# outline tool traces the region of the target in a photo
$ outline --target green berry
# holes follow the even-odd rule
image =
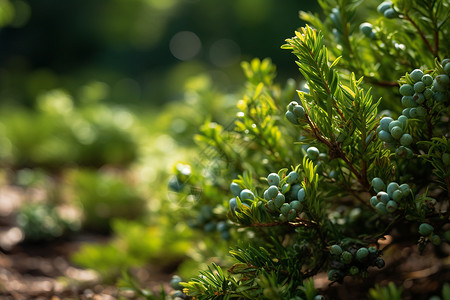
[[[236,198],[231,198],[229,201],[229,206],[233,213],[234,213],[237,207],[237,202]]]
[[[341,255],[343,251],[341,247],[339,245],[335,244],[330,247],[330,254],[335,255]]]
[[[432,99],[434,94],[434,93],[430,88],[426,88],[423,93],[425,99],[428,100]]]
[[[290,206],[292,210],[293,209],[297,211],[300,211],[302,207],[302,205],[300,201],[297,200],[293,200],[295,201],[290,202]]]
[[[267,180],[270,186],[271,185],[278,186],[279,182],[280,182],[280,178],[278,174],[274,173],[270,173],[267,177]]]
[[[436,77],[433,82],[432,89],[432,91],[437,92],[446,92],[446,87],[438,82]]]
[[[373,30],[373,25],[367,22],[363,22],[365,23],[360,24],[359,30],[360,28],[360,30],[365,36],[370,37],[371,34]]]
[[[292,184],[296,182],[297,181],[299,177],[298,173],[294,172],[296,171],[291,171],[287,176],[286,181],[288,184]]]
[[[288,212],[287,217],[288,221],[293,221],[297,215],[297,211],[294,209],[290,209]]]
[[[357,266],[353,266],[349,269],[349,273],[352,275],[357,275],[359,272],[359,270]]]
[[[411,118],[417,118],[418,114],[416,108],[411,108],[409,113]]]
[[[297,116],[292,112],[291,111],[287,111],[285,114],[286,119],[293,124],[297,125],[299,124]]]
[[[313,160],[313,161],[317,159],[320,153],[318,149],[315,147],[309,147],[306,152],[307,152],[307,156],[312,160]]]
[[[395,191],[394,191],[392,195],[392,199],[397,202],[401,200],[403,198],[403,194],[401,190],[400,189]]]
[[[293,109],[293,113],[294,113],[296,117],[300,118],[304,118],[305,116],[305,112],[304,108],[300,105],[295,105]]]
[[[414,70],[409,74],[411,78],[414,82],[416,82],[420,81],[423,76],[423,71],[420,70],[420,69],[416,69]]]
[[[298,192],[301,188],[302,187],[301,184],[295,184],[291,186],[290,190],[290,194],[293,199],[297,199],[297,194]]]
[[[383,191],[385,188],[385,184],[381,178],[376,177],[372,179],[372,185],[374,189],[376,192]]]
[[[420,106],[416,108],[417,114],[418,116],[423,118],[424,117],[427,115],[427,111],[424,107]]]
[[[239,196],[241,200],[254,200],[255,196],[252,191],[248,190],[250,189],[245,189],[240,192],[240,196]]]
[[[393,8],[389,8],[384,11],[384,16],[389,19],[392,19],[397,17],[397,14]]]
[[[269,210],[274,211],[276,210],[276,206],[273,200],[269,200],[267,203],[267,207]]]
[[[446,86],[450,83],[450,79],[448,75],[444,74],[441,74],[437,76],[436,75],[435,79],[440,85],[445,86]]]
[[[314,300],[324,300],[325,299],[324,296],[320,295],[316,295],[313,299]]]
[[[270,199],[272,199],[277,196],[279,192],[277,186],[271,185],[273,186],[271,186],[267,189],[267,193]]]
[[[446,74],[450,74],[450,64],[447,63],[444,67],[444,71]]]
[[[402,105],[405,107],[410,108],[418,106],[414,99],[413,96],[403,96],[401,100]]]
[[[174,275],[171,280],[170,282],[170,286],[174,289],[177,290],[181,290],[184,288],[181,284],[180,286],[180,282],[182,282],[182,281],[181,277],[180,277],[176,275]]]
[[[412,96],[414,94],[414,90],[413,86],[412,86],[408,84],[403,84],[399,89],[400,94],[403,96]]]
[[[297,105],[298,105],[298,102],[294,101],[291,101],[288,105],[288,111],[293,112],[293,108]]]
[[[383,117],[380,121],[380,125],[381,129],[385,131],[389,131],[389,124],[394,120],[390,117]]]
[[[392,1],[386,1],[382,2],[377,8],[377,10],[380,14],[384,14],[384,13],[387,9],[391,8],[392,4]]]
[[[368,248],[369,253],[374,254],[378,252],[376,251],[378,251],[376,247],[371,246],[371,247]]]
[[[407,148],[403,146],[401,146],[396,149],[395,153],[398,157],[403,158],[407,155],[408,151],[407,153]]]
[[[400,191],[402,192],[403,196],[404,197],[409,195],[411,191],[409,185],[405,183],[399,186]]]
[[[425,85],[422,81],[419,81],[414,84],[414,91],[417,93],[421,93],[425,90],[426,86]]]
[[[422,223],[419,227],[419,233],[424,236],[428,236],[429,235],[434,231],[434,227],[429,224],[425,223]]]
[[[408,119],[405,115],[401,115],[398,117],[398,121],[402,124],[401,125],[402,128],[406,128],[408,120]]]
[[[272,200],[272,197],[269,196],[268,190],[265,190],[263,195],[265,200]]]
[[[279,220],[283,222],[287,221],[287,216],[286,216],[282,214],[279,215]]]
[[[419,105],[423,103],[424,103],[425,99],[424,95],[421,93],[415,93],[413,96],[413,98],[416,104]]]
[[[303,202],[305,199],[306,193],[304,189],[305,188],[302,188],[298,191],[297,196],[298,201]]]
[[[370,200],[370,204],[374,207],[380,202],[376,196],[372,196]]]
[[[378,213],[383,215],[387,214],[386,204],[382,202],[380,202],[375,206],[375,210],[376,209]]]
[[[356,253],[356,258],[360,261],[364,260],[368,255],[369,253],[368,249],[364,247],[360,248],[359,248]]]
[[[393,139],[392,135],[388,132],[384,130],[381,130],[378,135],[380,140],[384,142],[388,143],[393,141]]]
[[[353,257],[351,253],[347,251],[343,251],[341,254],[341,262],[345,263],[343,264],[348,264],[352,261]]]
[[[281,213],[286,216],[287,216],[289,212],[291,209],[290,205],[288,203],[284,203],[280,208]]]
[[[399,127],[403,127],[401,122],[399,120],[395,120],[391,122],[388,127],[389,131],[389,133],[392,129],[393,128],[397,126]]]
[[[279,208],[285,203],[285,197],[282,193],[278,193],[275,197],[274,200],[273,200],[276,207]]]
[[[399,188],[399,187],[398,183],[394,182],[392,182],[388,184],[386,192],[387,192],[390,197],[392,197],[394,191],[398,190]]]
[[[337,280],[341,279],[342,275],[341,271],[334,269],[330,269],[328,273],[328,280],[331,281],[337,281]]]
[[[400,143],[401,145],[406,147],[410,145],[413,141],[413,140],[412,136],[406,133],[405,134],[404,133],[400,139]]]
[[[391,213],[395,211],[398,207],[397,203],[393,200],[391,200],[387,202],[386,207],[387,212]]]
[[[400,139],[403,134],[403,132],[402,128],[398,126],[394,126],[390,132],[393,138],[397,140]]]
[[[287,183],[283,185],[281,189],[281,192],[284,194],[290,190],[291,185]]]
[[[441,240],[440,236],[435,234],[435,236],[434,234],[431,238],[431,242],[436,246],[440,245],[441,244]]]
[[[410,118],[410,113],[409,115],[410,109],[411,108],[405,108],[404,110],[403,108],[402,115],[403,115],[407,117],[408,118]]]
[[[233,182],[230,185],[230,189],[233,195],[235,196],[239,196],[242,190],[242,189],[237,183]]]
[[[426,74],[422,76],[421,80],[425,85],[426,86],[431,86],[433,82],[433,77],[431,75],[427,74]]]

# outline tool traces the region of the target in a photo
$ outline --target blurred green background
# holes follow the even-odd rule
[[[108,101],[140,105],[156,105],[178,99],[183,90],[183,82],[188,77],[203,72],[208,73],[215,83],[226,89],[236,88],[243,79],[239,66],[240,60],[248,60],[254,57],[271,57],[284,78],[297,75],[291,57],[279,49],[285,38],[293,35],[293,30],[301,25],[298,15],[299,10],[314,10],[317,4],[313,1],[238,0],[225,1],[211,0],[98,0],[94,1],[82,0],[45,0],[41,1],[1,0],[0,5],[3,28],[0,32],[0,95],[2,103],[19,103],[32,106],[37,95],[50,89],[64,88],[71,94],[77,93],[79,87],[93,81],[105,82],[109,87]]]
[[[179,162],[198,156],[200,150],[194,146],[193,136],[207,119],[226,125],[233,121],[240,92],[244,87],[244,76],[239,63],[269,56],[277,67],[278,80],[283,83],[290,77],[298,79],[298,71],[291,55],[279,47],[303,24],[298,17],[299,10],[317,10],[315,1],[237,0],[0,0],[0,190],[0,237],[12,227],[16,234],[14,239],[0,239],[0,250],[19,251],[31,243],[43,246],[56,240],[84,240],[83,234],[108,235],[111,241],[101,244],[92,238],[71,258],[78,266],[95,269],[105,281],[114,281],[122,270],[151,263],[167,266],[166,274],[178,269],[183,276],[195,275],[199,265],[208,262],[208,256],[225,257],[229,248],[227,231],[222,239],[214,233],[208,237],[188,226],[178,212],[190,208],[180,206],[167,186],[171,175],[190,176],[190,168]],[[206,220],[213,215],[207,208],[198,215]]]

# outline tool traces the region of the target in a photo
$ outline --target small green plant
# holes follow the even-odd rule
[[[448,205],[450,196],[449,141],[450,68],[448,35],[449,3],[445,1],[396,1],[379,3],[350,0],[318,1],[327,17],[323,22],[318,15],[300,11],[300,17],[309,23],[295,32],[282,48],[292,52],[304,81],[301,85],[290,79],[282,89],[275,81],[275,69],[270,60],[253,60],[242,64],[247,79],[246,90],[237,103],[239,111],[233,124],[225,126],[209,120],[201,127],[196,139],[203,150],[202,161],[190,163],[189,175],[178,171],[170,185],[179,194],[177,201],[193,204],[185,217],[188,221],[209,211],[207,222],[222,222],[228,219],[231,249],[230,254],[235,261],[226,272],[216,264],[184,284],[184,298],[201,299],[311,299],[311,277],[325,271],[331,284],[343,283],[346,277],[367,278],[378,269],[381,273],[386,266],[385,251],[378,241],[387,235],[406,239],[421,251],[426,247],[438,247],[448,240],[450,225]],[[401,290],[390,284],[389,288],[375,288],[371,295],[376,298],[400,299]],[[206,224],[196,228],[207,231]]]

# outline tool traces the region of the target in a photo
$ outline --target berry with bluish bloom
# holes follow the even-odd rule
[[[306,193],[304,189],[305,188],[302,188],[298,191],[297,196],[298,201],[303,202],[305,199]]]
[[[385,191],[381,191],[377,193],[377,197],[379,201],[385,204],[390,200],[390,198],[388,194],[389,193],[383,192]]]
[[[377,192],[381,191],[385,189],[385,184],[381,178],[376,177],[372,179],[372,185],[375,191]]]
[[[389,131],[389,124],[394,120],[390,117],[383,117],[380,121],[380,125],[381,129],[385,131]]]
[[[170,286],[174,289],[177,290],[181,290],[184,288],[181,284],[180,286],[180,282],[182,282],[182,280],[180,276],[174,275],[171,280],[170,282]]]
[[[289,221],[293,221],[297,215],[297,211],[294,209],[290,209],[287,215],[288,222]]]
[[[270,173],[267,177],[267,180],[270,186],[271,185],[278,186],[279,182],[280,182],[280,178],[278,174],[274,173]]]
[[[397,14],[393,8],[389,8],[385,10],[384,13],[383,13],[386,18],[391,19],[396,18],[397,16]]]
[[[423,76],[423,71],[420,70],[420,69],[416,69],[414,70],[409,74],[411,78],[414,82],[417,82],[421,80]]]
[[[450,82],[450,79],[448,75],[444,74],[441,74],[435,77],[436,82],[443,86],[447,86]]]
[[[328,276],[328,280],[331,281],[335,281],[339,280],[342,276],[342,275],[341,271],[335,269],[331,269],[330,271],[329,269]]]
[[[359,30],[360,28],[360,30],[365,36],[370,37],[371,34],[373,30],[373,25],[367,22],[363,22],[365,23],[360,24]]]
[[[414,94],[414,90],[413,86],[412,86],[408,84],[403,84],[405,85],[400,86],[399,91],[402,96],[412,96]]]
[[[298,192],[301,188],[302,187],[301,184],[295,184],[291,186],[290,191],[291,197],[294,199],[298,199],[297,196]]]
[[[429,235],[434,231],[434,227],[431,225],[426,223],[422,223],[419,227],[419,233],[424,236],[428,236]]]
[[[424,95],[421,93],[415,93],[413,96],[413,98],[416,104],[420,105],[420,104],[424,103],[425,99]]]
[[[269,200],[267,203],[267,206],[269,210],[274,211],[276,210],[276,208],[275,204],[273,200]]]
[[[291,101],[288,105],[288,111],[289,111],[293,112],[293,108],[297,105],[298,105],[298,102],[294,101]]]
[[[413,141],[413,140],[412,136],[406,133],[405,134],[404,133],[400,139],[400,143],[401,145],[406,147],[410,145]]]
[[[279,208],[285,203],[285,197],[282,193],[278,193],[278,195],[273,199],[275,200],[273,200],[276,207]]]
[[[368,249],[364,247],[360,248],[359,248],[356,253],[356,258],[360,261],[364,260],[368,255],[369,253]]]
[[[404,128],[405,128],[407,124],[408,120],[408,119],[405,115],[400,115],[398,118],[398,120],[401,124],[403,129]]]
[[[287,216],[289,212],[291,209],[290,205],[288,203],[284,203],[280,208],[281,213],[286,216]]]
[[[401,200],[403,197],[403,193],[400,189],[395,191],[394,191],[392,195],[392,199],[397,202]]]
[[[371,247],[368,248],[369,253],[373,253],[371,254],[377,253],[377,251],[378,251],[376,247],[371,246]]]
[[[295,105],[293,109],[293,113],[294,113],[296,117],[300,118],[304,118],[305,116],[305,112],[304,108],[300,105]]]
[[[291,208],[297,210],[295,211],[300,211],[302,207],[302,205],[300,201],[296,200],[292,201],[290,204]]]
[[[333,255],[341,255],[341,254],[343,251],[341,247],[339,245],[335,244],[330,247],[330,253]]]
[[[242,189],[237,183],[233,182],[230,185],[230,189],[233,195],[235,196],[239,196],[242,190]]]
[[[376,196],[372,196],[370,200],[370,204],[374,207],[380,202]]]
[[[414,99],[413,96],[404,96],[401,98],[401,102],[403,106],[408,108],[412,108],[417,106],[417,104]]]
[[[382,2],[377,8],[377,10],[380,14],[384,14],[384,13],[387,9],[391,8],[392,4],[392,1],[386,1]]]
[[[299,177],[298,173],[294,172],[296,171],[291,171],[287,176],[286,181],[288,184],[292,184],[296,182],[297,181]]]
[[[409,185],[405,183],[399,186],[399,188],[402,193],[404,197],[410,194],[411,191]]]
[[[384,142],[388,143],[393,141],[393,139],[392,135],[388,132],[384,130],[381,130],[378,135],[380,140]]]
[[[312,160],[316,160],[318,157],[320,153],[318,149],[315,147],[309,147],[306,152],[307,152],[307,156]]]
[[[400,139],[403,134],[403,132],[402,128],[398,126],[394,126],[390,132],[393,138],[397,140]]]
[[[325,298],[321,295],[316,295],[313,300],[324,300]]]
[[[398,183],[394,182],[392,182],[388,184],[386,192],[387,192],[390,197],[392,197],[392,195],[394,191],[399,189],[399,187]]]
[[[237,202],[236,198],[231,198],[229,201],[229,206],[233,213],[234,213],[237,207]]]
[[[411,108],[409,114],[411,118],[416,118],[418,115],[416,108]]]
[[[268,190],[265,190],[263,194],[264,198],[265,199],[269,201],[273,199],[269,196]]]
[[[241,191],[239,196],[241,200],[245,200],[249,199],[250,200],[254,200],[255,196],[252,191],[248,189],[245,189]]]
[[[285,114],[286,119],[290,122],[296,125],[298,125],[299,124],[297,116],[292,112],[291,111],[287,111]]]
[[[382,214],[383,215],[387,214],[386,204],[382,202],[379,202],[375,207],[378,213]]]
[[[425,85],[422,81],[419,81],[414,84],[414,89],[416,93],[421,93],[425,90],[426,86]]]
[[[402,123],[398,120],[395,120],[391,122],[388,127],[389,131],[389,133],[392,129],[393,128],[397,126],[402,128],[403,127]]]
[[[426,86],[431,86],[433,82],[433,77],[431,75],[427,74],[426,74],[422,76],[421,80],[425,85]]]
[[[395,211],[398,207],[397,203],[395,201],[391,200],[387,202],[386,207],[387,212],[391,213]]]
[[[270,199],[272,199],[277,196],[279,192],[277,186],[271,185],[273,186],[270,186],[267,190],[267,194]]]

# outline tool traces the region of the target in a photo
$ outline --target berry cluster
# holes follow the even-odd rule
[[[389,149],[394,151],[400,157],[404,157],[411,158],[413,154],[412,150],[407,147],[412,144],[413,140],[412,136],[405,132],[408,120],[408,118],[404,115],[400,115],[398,120],[394,120],[390,117],[384,117],[380,120],[380,124],[377,128],[376,131],[380,140],[384,142],[385,147]]]
[[[362,247],[358,248],[354,247],[345,250],[344,251],[340,245],[335,244],[330,247],[330,252],[332,259],[330,263],[330,268],[328,274],[328,279],[331,281],[340,281],[347,275],[357,275],[367,271],[367,268],[371,266],[375,266],[381,269],[385,266],[385,261],[380,256],[381,252],[375,247]]]
[[[184,287],[180,284],[182,281],[181,277],[177,276],[179,275],[174,275],[171,280],[170,282],[170,286],[175,290],[173,291],[172,291],[170,295],[173,299],[178,299],[176,298],[183,299],[187,299],[190,297],[184,293],[183,294],[183,289]]]
[[[272,214],[277,214],[280,221],[293,221],[302,210],[306,195],[304,188],[299,183],[299,175],[296,171],[292,171],[281,180],[278,174],[274,173],[270,173],[267,177],[267,179],[269,186],[264,192],[264,199],[268,201],[265,205],[268,212]]]
[[[373,40],[376,38],[376,34],[371,23],[365,22],[361,24],[359,28],[361,32],[362,33],[367,37]]]
[[[376,177],[372,179],[372,184],[373,188],[377,194],[370,199],[370,203],[377,211],[379,213],[383,215],[395,212],[399,206],[400,201],[404,198],[411,194],[411,190],[409,185],[405,183],[400,185],[395,182],[391,182],[386,186],[382,179]]]
[[[202,206],[196,219],[188,221],[188,225],[192,228],[196,228],[201,229],[205,232],[210,233],[217,231],[219,232],[222,239],[227,240],[231,238],[229,230],[230,229],[226,221],[218,220],[216,215],[214,215],[212,206],[206,205]]]
[[[392,1],[384,1],[377,7],[377,11],[381,14],[385,15],[383,16],[390,19],[395,18],[398,16],[397,12],[395,11],[392,5],[393,4]]]
[[[429,241],[436,246],[440,245],[442,241],[442,239],[448,243],[450,243],[450,230],[443,231],[443,233],[441,233],[442,237],[439,234],[435,233],[435,230],[433,226],[427,223],[421,223],[419,227],[419,233],[425,238],[429,239]]]
[[[236,216],[236,212],[241,212],[238,206],[236,197],[239,197],[243,205],[249,208],[250,208],[250,205],[244,201],[248,200],[252,201],[256,198],[254,194],[251,190],[247,189],[242,189],[237,183],[233,182],[232,182],[230,186],[230,189],[232,193],[235,197],[231,198],[229,201],[229,207],[233,215]]]
[[[300,120],[304,118],[305,118],[305,109],[295,101],[291,101],[293,102],[290,102],[287,108],[288,109],[285,115],[287,119],[287,120],[296,125],[300,124],[299,118]]]

